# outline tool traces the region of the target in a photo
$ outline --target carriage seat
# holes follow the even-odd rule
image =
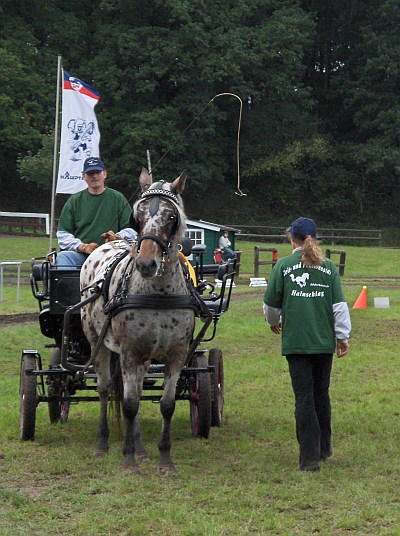
[[[213,317],[215,317],[223,313],[227,309],[228,299],[226,298],[224,299],[218,298],[215,300],[206,300],[208,299],[203,300],[205,303],[210,312],[212,313]]]
[[[221,265],[213,263],[214,264],[204,264],[203,267],[203,274],[206,275],[212,275],[217,274],[218,270]]]
[[[80,293],[80,268],[74,269],[60,269],[47,260],[38,264],[37,259],[32,259],[32,270],[30,275],[30,279],[33,295],[40,302],[48,302],[48,306],[52,314],[64,314],[66,309],[70,306],[80,302],[81,298]]]
[[[235,262],[229,259],[227,262],[221,265],[217,265],[216,278],[221,282],[221,286],[219,294],[215,295],[211,298],[204,297],[203,300],[208,308],[212,313],[214,317],[218,317],[228,309],[230,299],[231,283],[231,279],[234,275]]]
[[[50,310],[52,314],[64,314],[67,309],[81,301],[80,288],[80,268],[76,269],[67,269],[65,270],[58,268],[50,270]]]
[[[30,276],[30,282],[33,294],[36,299],[40,302],[49,301],[49,274],[50,264],[48,261],[37,263],[37,259],[32,259],[31,264],[32,264],[32,268]]]

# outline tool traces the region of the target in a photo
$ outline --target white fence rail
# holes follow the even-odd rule
[[[32,219],[36,220],[43,219],[45,220],[45,231],[46,235],[50,235],[50,219],[49,214],[45,213],[36,213],[14,212],[0,212],[0,224],[1,225],[2,223],[9,226],[24,226],[23,219]],[[36,228],[35,223],[31,222],[27,224],[31,227]],[[5,218],[3,221],[1,218]]]

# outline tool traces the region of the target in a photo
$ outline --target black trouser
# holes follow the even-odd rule
[[[331,455],[331,408],[329,394],[330,377],[331,373],[333,354],[311,354],[309,355],[290,355],[286,356],[289,368],[295,400],[296,433],[300,448],[300,467],[318,464],[320,459],[324,459]]]

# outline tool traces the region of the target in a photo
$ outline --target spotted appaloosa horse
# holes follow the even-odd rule
[[[82,266],[81,279],[82,299],[89,296],[96,286],[108,287],[108,297],[100,297],[82,308],[82,326],[91,346],[95,369],[98,377],[97,386],[100,399],[100,419],[97,448],[95,455],[100,456],[108,451],[107,403],[110,395],[111,379],[110,367],[111,351],[119,355],[123,386],[123,400],[122,407],[126,425],[126,433],[123,451],[125,456],[124,467],[136,469],[137,463],[135,456],[147,456],[141,440],[139,417],[139,405],[143,384],[143,379],[151,360],[165,364],[164,390],[160,405],[163,421],[159,449],[160,453],[159,472],[164,474],[175,470],[170,454],[170,426],[175,407],[175,396],[176,384],[185,363],[195,324],[195,310],[188,305],[189,288],[179,261],[178,241],[185,233],[185,216],[180,195],[184,189],[186,178],[185,172],[171,183],[161,182],[153,183],[148,172],[143,169],[139,180],[142,190],[141,196],[132,209],[138,232],[138,241],[131,248],[121,241],[107,243],[94,251]],[[168,308],[169,296],[182,301],[182,306]],[[124,251],[128,254],[113,269],[113,263]],[[107,315],[103,310],[108,300]],[[102,330],[106,334],[100,343]],[[101,345],[96,352],[96,345]]]

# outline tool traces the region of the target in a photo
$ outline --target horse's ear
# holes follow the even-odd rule
[[[171,184],[171,190],[174,194],[179,195],[184,191],[186,181],[187,177],[187,173],[185,169],[179,176],[178,178],[174,180]]]
[[[141,175],[140,173],[139,181],[142,191],[144,191],[148,189],[152,183],[152,179],[147,169],[146,168],[142,168]]]

